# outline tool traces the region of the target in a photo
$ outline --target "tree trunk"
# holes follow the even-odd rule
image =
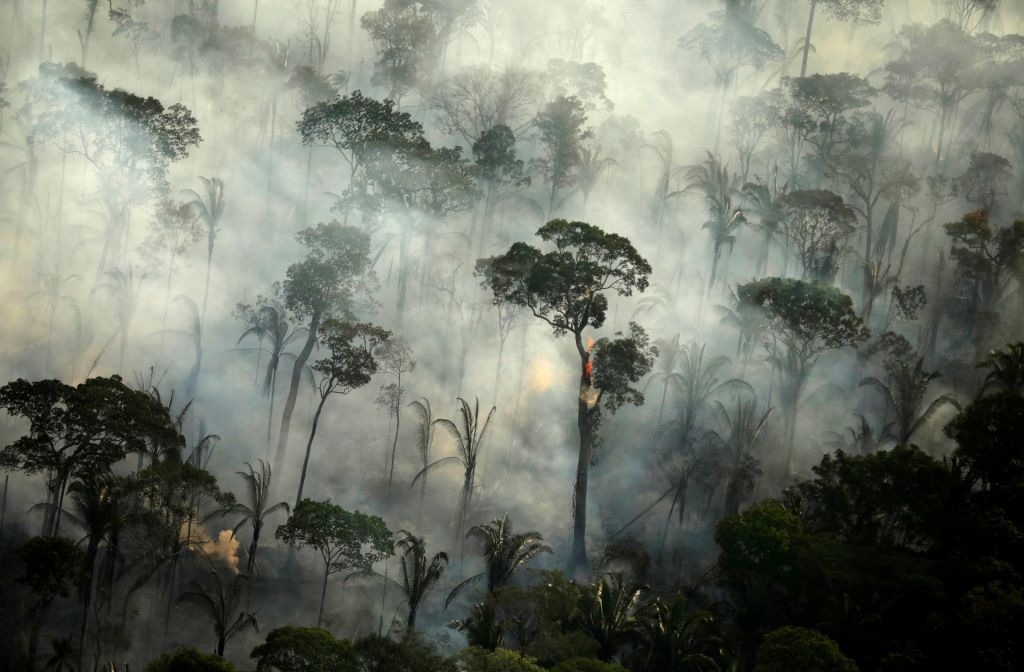
[[[392,484],[395,465],[398,437],[400,426],[400,397],[395,405],[394,417],[395,415],[395,429],[393,441],[391,449],[391,454],[388,486],[390,490]],[[401,390],[400,383],[399,381],[399,390]]]
[[[321,311],[315,311],[311,317],[308,336],[306,342],[294,361],[289,390],[282,417],[275,461],[274,471],[281,473],[288,442],[291,421],[297,398],[303,370],[316,344],[316,336],[322,316]]]
[[[579,449],[576,479],[574,486],[573,537],[569,560],[569,575],[584,573],[589,569],[586,548],[586,526],[589,467],[592,459],[597,430],[595,420],[599,411],[597,407],[591,408],[586,398],[588,392],[592,390],[588,368],[590,353],[583,347],[580,335],[576,334],[576,340],[581,359],[581,370],[579,392],[577,402],[577,422],[579,434]]]
[[[86,31],[82,41],[82,68],[85,69],[86,67],[89,43],[94,26],[94,20],[98,5],[99,0],[88,0],[88,10]]]
[[[253,534],[251,543],[249,549],[249,553],[247,561],[247,574],[250,578],[254,575],[256,557],[261,529],[262,525],[253,520]]]
[[[318,424],[319,418],[326,401],[330,394],[330,391],[326,394],[323,394],[317,407],[314,415],[301,472],[297,496],[295,505],[297,508],[301,501],[312,447]]]
[[[805,39],[800,76],[802,78],[806,76],[809,53],[811,45],[811,38],[816,7],[818,0],[811,0]]]
[[[329,570],[329,569],[325,562],[325,568],[322,586],[321,596],[318,615],[317,628],[321,627],[323,619],[324,608]]]

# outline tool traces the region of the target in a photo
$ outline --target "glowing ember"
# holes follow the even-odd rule
[[[591,377],[593,369],[593,361],[588,360],[585,365],[585,374],[588,378]]]

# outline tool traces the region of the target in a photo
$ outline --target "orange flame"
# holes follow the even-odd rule
[[[595,346],[595,342],[593,338],[589,336],[588,335],[587,348],[587,352],[592,352]]]
[[[593,362],[589,358],[584,367],[585,375],[588,379],[591,377],[593,369]],[[595,346],[595,342],[593,338],[589,336],[588,337],[586,349],[588,353],[592,353]]]
[[[588,360],[586,364],[585,365],[585,375],[589,378],[591,377],[593,369],[593,362]]]

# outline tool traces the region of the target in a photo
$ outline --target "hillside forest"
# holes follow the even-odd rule
[[[0,672],[871,672],[1024,670],[1024,3],[1004,0],[0,0]]]

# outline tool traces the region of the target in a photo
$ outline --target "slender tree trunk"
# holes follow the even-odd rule
[[[315,311],[311,317],[308,336],[306,342],[294,361],[289,390],[282,417],[275,461],[274,471],[281,473],[289,437],[291,420],[294,412],[303,370],[316,344],[316,335],[319,328],[322,315],[320,311]]]
[[[389,475],[388,486],[390,491],[392,484],[396,458],[398,437],[400,426],[400,397],[394,408],[395,426],[393,441],[391,448],[391,454]],[[399,381],[399,390],[401,389]]]
[[[269,403],[269,407],[267,417],[267,430],[266,437],[268,454],[271,443],[272,423],[274,408],[274,401],[276,390],[276,374],[277,372],[276,367],[271,372],[271,385],[269,394],[270,398]]]
[[[254,0],[253,15],[251,29],[252,34],[255,36],[256,27],[258,14],[259,0]]]
[[[318,424],[319,418],[326,401],[330,394],[329,391],[327,394],[323,394],[317,407],[314,415],[301,472],[297,496],[295,505],[297,508],[301,501],[312,447]]]
[[[811,37],[812,33],[816,7],[818,0],[811,0],[807,26],[805,37],[805,41],[802,59],[800,78],[806,77],[807,66],[809,54],[811,46]]]
[[[42,0],[41,24],[40,41],[40,62],[44,62],[47,61],[45,50],[45,42],[47,26],[47,12],[48,0]]]
[[[326,594],[328,577],[329,577],[329,568],[325,563],[325,570],[322,585],[321,596],[318,615],[317,628],[321,627],[323,621],[323,617]]]
[[[0,541],[4,538],[7,499],[9,484],[9,473],[5,473],[3,494],[0,503]]]

